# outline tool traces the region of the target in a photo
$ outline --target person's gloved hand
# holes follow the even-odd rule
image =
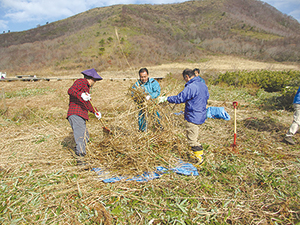
[[[161,103],[166,102],[168,97],[167,96],[163,96],[158,98],[158,103]]]
[[[149,95],[148,94],[145,98],[147,101],[150,100],[151,96]]]
[[[101,118],[101,113],[99,112],[95,112],[95,115],[98,120],[102,119]]]
[[[85,101],[90,101],[91,99],[91,95],[89,93],[85,93],[85,92],[81,94],[81,98]]]

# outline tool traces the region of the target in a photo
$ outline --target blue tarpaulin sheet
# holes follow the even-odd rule
[[[207,110],[206,115],[207,113],[207,118],[218,119],[230,120],[231,119],[229,115],[225,110],[224,107],[208,107]],[[182,111],[181,111],[177,113],[173,113],[176,115],[181,115],[185,113]]]
[[[208,107],[207,110],[207,118],[220,119],[229,120],[231,119],[229,115],[225,110],[224,107]]]
[[[104,169],[100,168],[94,168],[91,170],[95,172],[99,175],[99,179],[103,181],[105,183],[112,183],[120,181],[129,181],[146,182],[155,179],[161,178],[165,172],[166,173],[172,171],[176,173],[181,175],[192,176],[198,176],[199,174],[197,168],[190,163],[183,162],[182,160],[179,160],[178,164],[173,168],[168,169],[164,167],[158,166],[160,167],[156,167],[156,170],[152,172],[145,172],[141,175],[133,176],[134,177],[118,176],[114,176],[112,175]]]
[[[177,113],[173,113],[176,115],[181,115],[185,113],[182,111],[181,111]]]

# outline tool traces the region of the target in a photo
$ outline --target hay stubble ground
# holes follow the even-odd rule
[[[237,113],[238,135],[237,143],[240,154],[234,154],[230,146],[233,142],[233,120],[228,121],[208,119],[201,129],[199,139],[206,147],[205,153],[206,159],[205,165],[199,169],[200,177],[186,177],[173,174],[166,174],[163,179],[154,180],[146,183],[124,182],[105,184],[98,179],[96,173],[77,167],[71,150],[74,145],[71,127],[65,118],[68,107],[68,98],[67,91],[74,81],[69,79],[60,81],[18,82],[1,82],[1,87],[5,92],[15,95],[1,101],[2,110],[5,104],[7,109],[0,118],[1,139],[0,148],[0,164],[3,196],[6,197],[1,209],[1,222],[8,225],[14,220],[28,224],[39,224],[44,221],[50,224],[93,224],[98,221],[108,224],[146,224],[187,223],[194,224],[215,221],[222,221],[229,224],[267,224],[275,221],[285,224],[293,224],[299,221],[299,185],[298,181],[299,161],[299,146],[290,146],[281,141],[292,120],[293,113],[282,110],[276,111],[260,109],[255,103],[258,97],[236,88],[208,85],[211,97],[208,106],[224,107],[233,119],[232,101],[239,101]],[[137,145],[137,139],[148,140],[143,134],[138,134],[136,117],[139,110],[128,94],[128,90],[134,81],[112,80],[104,80],[96,83],[92,91],[92,102],[101,112],[105,122],[111,129],[122,130],[117,138],[109,140],[116,146],[111,151],[122,145],[126,148]],[[180,78],[182,70],[186,68],[199,67],[208,74],[212,71],[263,69],[300,69],[297,65],[272,64],[233,59],[218,58],[207,62],[197,64],[171,65],[163,65],[155,67],[149,67],[150,75],[157,76],[165,76],[171,72],[171,76],[161,82],[163,94],[177,94],[183,87],[184,83]],[[176,147],[185,148],[184,137],[183,117],[171,114],[183,110],[183,105],[172,107],[165,105],[161,109],[171,122],[166,122],[170,130],[150,134],[151,143],[146,141],[141,151],[149,151],[146,162],[159,155],[159,160],[166,162],[171,153],[165,154],[154,148],[156,144],[169,150],[173,140],[182,140]],[[96,159],[100,144],[105,138],[102,132],[102,124],[91,114],[91,118],[87,125],[92,141],[88,148],[88,157],[91,167],[97,167],[100,161]],[[118,73],[102,72],[103,78],[110,78],[117,74],[121,77],[134,77],[134,71]],[[300,142],[299,133],[294,137]],[[169,141],[162,144],[162,138]],[[126,152],[121,153],[127,158]],[[136,164],[140,169],[142,164]],[[115,173],[118,168],[114,167]]]

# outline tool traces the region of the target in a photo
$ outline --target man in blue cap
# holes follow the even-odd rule
[[[69,89],[68,91],[69,97],[69,107],[67,115],[67,118],[72,128],[76,145],[75,149],[75,153],[77,157],[77,165],[85,165],[83,158],[86,154],[86,144],[89,140],[89,135],[88,131],[86,127],[86,123],[89,119],[88,115],[88,111],[89,111],[95,114],[96,118],[101,119],[101,113],[92,107],[90,100],[91,100],[91,96],[89,92],[91,87],[99,80],[102,80],[102,77],[98,74],[94,68],[80,72],[84,75],[84,78],[77,79]]]

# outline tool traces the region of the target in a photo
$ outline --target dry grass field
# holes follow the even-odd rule
[[[300,68],[299,64],[285,63],[278,63],[262,62],[230,56],[210,56],[206,58],[203,58],[202,62],[196,63],[178,63],[164,64],[155,66],[151,66],[147,67],[152,77],[163,77],[170,73],[175,73],[173,74],[181,73],[183,69],[188,68],[199,68],[201,73],[203,74],[207,72],[211,74],[215,74],[219,72],[233,71],[242,70],[259,70],[263,69],[268,70],[299,70]],[[46,69],[42,68],[44,69],[27,72],[25,74],[21,71],[16,71],[13,73],[7,75],[12,77],[16,75],[35,75],[38,77],[58,77],[62,78],[73,77],[80,77],[80,71],[72,70],[68,70],[58,71],[51,68]],[[131,68],[126,71],[100,71],[101,75],[105,78],[127,78],[138,77],[137,72],[139,68]]]
[[[137,68],[126,72],[100,71],[105,80],[96,83],[92,90],[92,102],[101,112],[105,123],[115,134],[107,136],[103,134],[102,125],[91,113],[87,125],[92,139],[87,148],[89,168],[77,167],[73,152],[74,142],[71,128],[66,118],[68,106],[68,89],[75,80],[24,82],[0,82],[1,90],[6,96],[1,98],[0,135],[0,171],[1,183],[0,224],[7,224],[296,224],[300,222],[299,187],[300,147],[287,145],[282,140],[292,121],[293,112],[268,109],[268,101],[274,94],[255,89],[208,85],[210,96],[209,106],[224,107],[231,117],[231,121],[208,119],[201,127],[200,141],[205,148],[205,163],[198,168],[199,176],[185,176],[174,173],[164,174],[161,179],[157,179],[147,182],[129,182],[103,183],[91,168],[102,167],[110,168],[114,174],[141,174],[144,170],[149,171],[160,163],[165,167],[174,165],[174,159],[183,155],[187,149],[185,141],[183,116],[173,115],[184,109],[183,105],[159,105],[154,102],[147,107],[149,111],[157,110],[161,112],[164,130],[151,130],[146,133],[138,133],[137,116],[138,110],[130,95],[130,88],[135,80],[111,80],[107,78],[123,77],[137,77]],[[300,70],[299,65],[271,64],[234,58],[216,57],[197,64],[174,64],[149,67],[150,77],[167,77],[161,81],[162,94],[175,95],[185,86],[181,76],[182,69],[198,67],[206,79],[220,71],[265,69],[274,70]],[[233,142],[233,101],[238,101],[237,116],[237,139],[238,151],[234,152],[230,146]],[[47,77],[47,73],[53,77],[60,76],[60,72],[32,71],[38,76]],[[60,77],[75,76],[81,77],[80,71],[62,72]],[[296,133],[295,139],[300,144],[300,136]]]

